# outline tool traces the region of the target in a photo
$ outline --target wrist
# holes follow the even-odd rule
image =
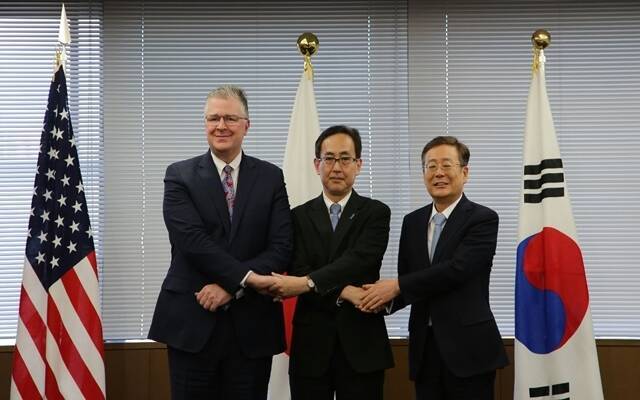
[[[397,279],[395,279],[393,280],[394,284],[394,295],[397,296],[401,294],[401,292],[399,284],[399,280]]]
[[[316,287],[315,283],[309,276],[305,276],[304,278],[303,276],[304,288],[304,293],[307,293],[312,291],[316,291]]]
[[[256,281],[256,274],[252,273],[252,271],[249,271],[244,282],[245,286],[248,286],[252,287],[255,285]]]

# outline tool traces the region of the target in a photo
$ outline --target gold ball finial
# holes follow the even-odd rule
[[[550,44],[551,40],[551,36],[549,32],[543,29],[537,29],[532,35],[531,39],[533,44],[535,48],[540,49],[545,49]]]
[[[309,32],[305,32],[300,35],[297,40],[297,45],[299,50],[303,56],[308,57],[312,56],[317,52],[319,45],[319,41],[316,35]]]

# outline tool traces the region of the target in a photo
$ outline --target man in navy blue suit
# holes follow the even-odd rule
[[[242,143],[250,126],[246,96],[241,89],[233,86],[223,86],[208,94],[205,109],[205,127],[209,148],[205,154],[169,165],[166,172],[163,211],[171,245],[171,265],[161,288],[148,338],[167,344],[168,351],[172,399],[205,399],[266,400],[272,355],[282,352],[285,346],[282,305],[265,295],[274,278],[270,274],[284,271],[289,264],[292,250],[290,210],[282,172],[277,166],[242,153]]]
[[[466,145],[451,136],[439,136],[427,143],[421,154],[424,182],[433,202],[405,216],[402,225],[398,258],[398,278],[378,281],[375,285],[365,285],[367,293],[360,308],[366,311],[377,311],[386,303],[393,299],[392,312],[410,304],[412,305],[409,323],[409,366],[411,379],[415,382],[417,400],[494,400],[495,369],[505,367],[508,362],[502,341],[489,302],[489,284],[498,231],[498,216],[493,210],[468,200],[462,191],[468,178],[470,152]]]

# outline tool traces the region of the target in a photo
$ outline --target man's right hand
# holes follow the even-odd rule
[[[344,287],[340,295],[340,299],[348,301],[354,305],[355,307],[359,307],[362,302],[362,300],[366,294],[366,292],[363,288],[349,285]]]
[[[245,284],[253,289],[259,293],[265,295],[273,296],[273,294],[269,292],[269,288],[275,283],[276,279],[275,277],[263,275],[260,275],[254,272],[255,273],[250,273],[245,282]]]
[[[228,303],[233,297],[220,286],[216,284],[209,284],[204,286],[201,290],[195,293],[197,300],[202,307],[212,312]]]

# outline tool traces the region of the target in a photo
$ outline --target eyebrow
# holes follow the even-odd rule
[[[455,160],[450,158],[443,158],[441,159],[428,159],[425,161],[426,163],[433,162],[442,161],[442,162],[446,161],[455,162]]]
[[[343,152],[340,152],[336,155],[343,156],[348,156],[353,157],[350,152],[346,151],[341,151]],[[327,152],[323,154],[326,155],[330,155],[334,156],[337,154],[333,152]]]

